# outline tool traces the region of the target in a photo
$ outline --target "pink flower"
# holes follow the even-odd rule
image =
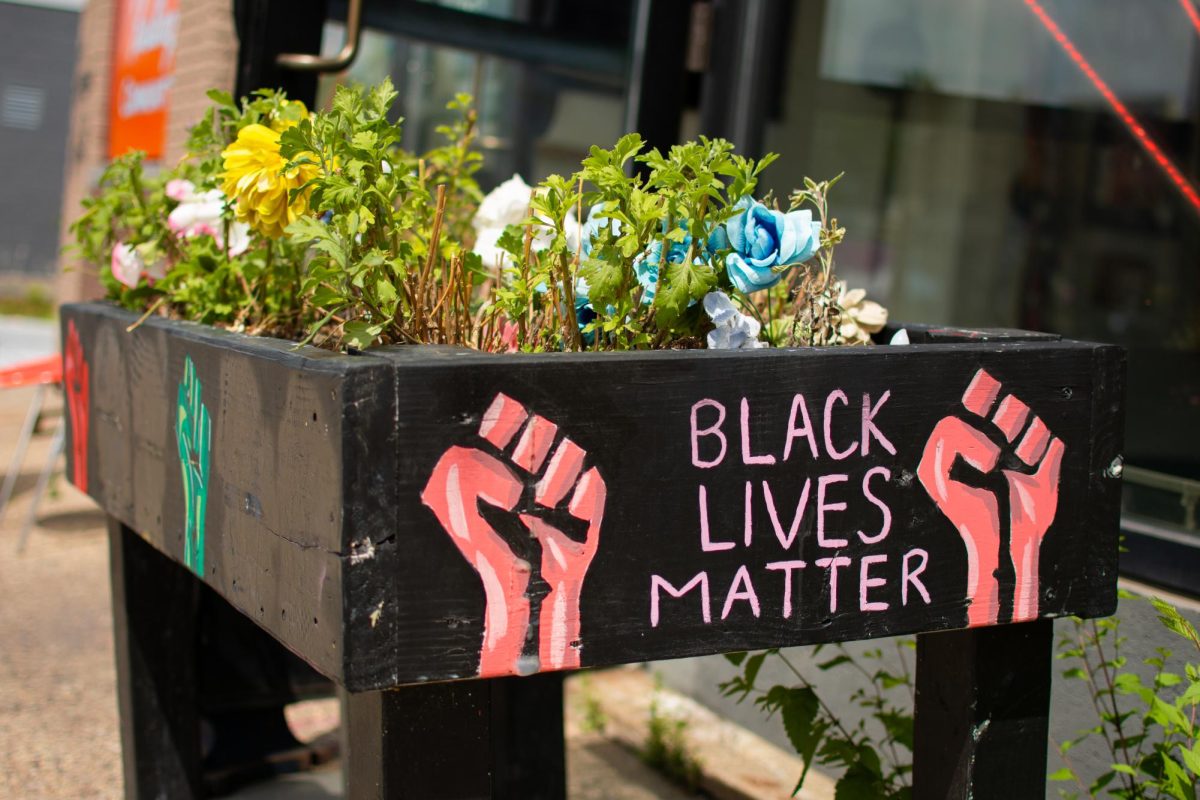
[[[220,247],[224,247],[223,234],[225,222],[223,216],[226,199],[223,193],[217,189],[197,194],[194,184],[186,180],[176,179],[167,183],[166,195],[180,203],[168,214],[168,226],[181,240],[202,235],[211,236]],[[246,223],[233,221],[228,228],[230,232],[228,250],[229,256],[236,256],[246,251],[250,246],[249,229]]]
[[[143,264],[141,258],[133,247],[123,243],[119,243],[113,247],[111,262],[112,275],[122,284],[130,288],[135,288],[139,281],[143,268]]]
[[[518,336],[519,330],[518,325],[510,320],[504,319],[501,325],[501,330],[500,339],[505,348],[505,352],[517,352],[518,348]]]
[[[182,202],[188,197],[193,196],[196,190],[193,183],[185,179],[173,179],[166,184],[165,193],[167,197],[178,202]]]
[[[152,283],[166,276],[166,261],[160,258],[148,263],[145,257],[153,251],[146,245],[132,246],[119,242],[113,249],[111,259],[111,268],[113,276],[122,284],[130,288],[136,288],[143,275]]]

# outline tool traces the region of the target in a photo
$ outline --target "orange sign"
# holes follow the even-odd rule
[[[172,83],[179,22],[179,0],[118,0],[110,115],[109,155],[114,158],[134,149],[144,151],[150,159],[161,159],[164,149],[169,91]]]

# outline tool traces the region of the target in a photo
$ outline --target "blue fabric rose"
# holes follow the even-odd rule
[[[758,202],[744,197],[737,206],[743,210],[726,223],[726,233],[733,252],[728,255],[725,264],[728,275],[736,288],[746,294],[771,287],[781,280],[783,272],[774,268],[800,263],[811,257],[819,249],[821,224],[813,220],[811,211],[806,209],[785,213],[770,209]]]

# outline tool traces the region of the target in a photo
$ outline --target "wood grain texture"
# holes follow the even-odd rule
[[[110,565],[112,581],[117,687],[126,798],[137,800],[169,797],[184,800],[204,797],[201,780],[201,745],[196,648],[196,613],[200,587],[181,566],[173,563],[118,521],[109,516]]]
[[[506,800],[566,797],[566,764],[563,731],[563,688],[561,675],[553,673],[522,678],[509,677],[478,681],[415,685],[381,692],[343,693],[343,718],[347,720],[343,769],[348,800],[462,800],[485,797]]]
[[[1030,623],[920,635],[917,648],[913,800],[941,800],[945,798],[972,798],[978,800],[1038,799],[1045,797],[1054,626],[1046,619]]]
[[[1124,359],[1121,349],[1033,334],[907,326],[916,344],[902,347],[497,356],[436,347],[381,348],[363,356],[343,356],[193,325],[151,320],[127,335],[132,316],[104,305],[66,306],[63,320],[75,319],[91,369],[93,405],[89,439],[89,494],[164,552],[181,561],[184,528],[173,401],[185,354],[194,359],[214,421],[204,580],[315,666],[355,692],[479,675],[486,626],[495,634],[501,618],[487,616],[484,572],[428,502],[434,470],[450,452],[462,461],[453,472],[463,509],[480,518],[529,569],[521,596],[529,605],[512,671],[544,670],[573,655],[584,666],[965,627],[968,620],[968,564],[964,538],[917,478],[918,465],[939,421],[954,416],[979,429],[1003,454],[986,474],[947,463],[947,477],[997,495],[1002,517],[996,623],[1020,614],[1019,574],[1010,556],[1010,507],[1001,472],[1029,472],[994,423],[964,411],[963,393],[982,368],[1064,445],[1054,513],[1042,546],[1034,602],[1037,616],[1105,616],[1115,605],[1119,478],[1108,468],[1121,453]],[[509,398],[555,433],[546,457],[532,476],[516,465],[521,432],[500,449],[480,433],[498,394]],[[607,490],[590,537],[586,511],[569,507],[584,481],[565,486],[563,500],[542,506],[539,485],[564,436],[584,452],[582,471],[594,470]],[[505,487],[516,481],[514,503],[474,502],[479,467],[486,462]],[[546,525],[561,533],[558,550],[585,551],[582,570],[555,572]],[[546,610],[582,575],[575,616]],[[810,488],[793,540],[787,541],[806,482]],[[804,434],[798,402],[807,410],[812,438]]]

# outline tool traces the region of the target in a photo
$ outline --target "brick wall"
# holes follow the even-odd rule
[[[88,0],[80,18],[74,98],[64,180],[62,238],[63,245],[71,241],[66,227],[78,216],[81,200],[92,190],[107,161],[109,98],[111,77],[111,50],[115,26],[116,0]],[[174,80],[168,102],[166,164],[171,164],[184,154],[187,128],[199,117],[208,101],[205,94],[211,87],[232,91],[236,68],[237,43],[232,20],[232,0],[182,0]],[[102,293],[92,265],[80,264],[64,252],[60,260],[62,268],[58,286],[59,303],[95,298]]]
[[[204,112],[208,106],[207,91],[215,87],[232,93],[236,74],[237,43],[232,16],[232,0],[183,0],[175,72],[169,103],[166,157],[168,163],[172,163],[184,154],[187,130]]]
[[[85,4],[79,23],[77,57],[64,177],[61,241],[65,244],[70,241],[67,227],[78,216],[81,199],[91,190],[106,160],[109,98],[111,67],[111,41],[115,24],[116,0],[90,0]],[[60,258],[61,271],[58,288],[59,302],[68,302],[95,297],[101,292],[90,267],[83,265],[64,251]]]

